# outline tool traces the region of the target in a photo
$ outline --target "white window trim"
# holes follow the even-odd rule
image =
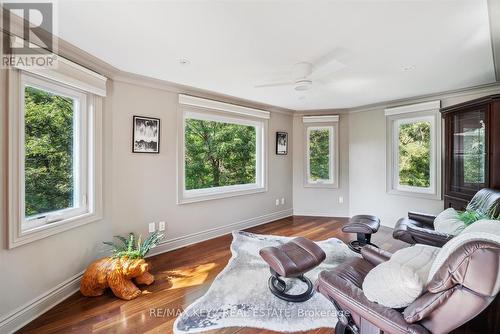
[[[319,188],[338,188],[339,184],[339,129],[338,125],[339,117],[338,115],[326,115],[324,116],[304,116],[302,119],[304,126],[304,172],[303,178],[304,182],[304,187]],[[317,129],[321,129],[324,128],[330,128],[330,143],[329,147],[330,151],[330,179],[327,183],[323,180],[313,181],[309,178],[310,165],[309,158],[310,151],[309,144],[309,135],[311,130]]]
[[[75,195],[75,199],[78,203],[79,208],[69,208],[41,214],[30,219],[23,216],[22,222],[23,232],[27,232],[52,223],[69,219],[73,217],[82,215],[88,213],[88,204],[86,200],[88,187],[87,178],[88,171],[87,164],[88,159],[87,134],[83,129],[88,129],[88,123],[87,102],[87,95],[83,93],[40,79],[34,76],[21,73],[21,87],[19,104],[22,111],[20,114],[20,127],[25,123],[24,117],[25,113],[24,109],[25,91],[24,87],[29,86],[76,100],[78,104],[74,111],[74,119],[76,120],[74,129],[75,133],[73,146],[74,148],[76,166],[75,171],[74,183],[76,187]],[[20,146],[20,166],[21,198],[25,199],[25,180],[24,167],[25,163],[24,156],[25,154],[24,145]],[[25,142],[24,131],[20,131],[20,143]],[[25,201],[21,200],[21,212],[25,212]],[[26,229],[25,226],[31,226]]]
[[[258,109],[240,106],[228,103],[207,99],[183,94],[179,94],[179,104],[189,106],[213,110],[236,114],[258,118],[269,119],[270,117],[270,112]]]
[[[418,104],[386,109],[385,114],[387,118],[387,191],[390,194],[441,200],[441,183],[442,149],[441,145],[442,139],[442,123],[439,111],[440,105],[440,101],[431,101]],[[399,129],[400,125],[416,122],[420,121],[430,122],[431,127],[430,138],[431,136],[430,173],[430,186],[427,188],[400,185],[399,180]]]
[[[64,95],[74,96],[75,89],[71,87],[65,87],[65,84],[12,68],[9,72],[9,128],[8,201],[8,248],[13,248],[86,224],[102,219],[102,136],[101,131],[102,99],[94,94],[80,91],[76,94],[82,101],[80,112],[84,120],[80,129],[80,139],[84,141],[85,145],[79,145],[86,153],[80,161],[80,172],[86,175],[82,179],[87,189],[83,189],[86,193],[86,197],[82,199],[86,206],[85,210],[76,212],[69,209],[53,213],[52,219],[34,222],[30,228],[23,230],[24,216],[24,88],[25,83]],[[87,132],[81,130],[86,128]]]
[[[184,204],[226,198],[263,192],[267,192],[267,166],[268,162],[267,151],[268,142],[267,138],[268,128],[268,123],[265,118],[244,116],[223,112],[217,112],[206,110],[202,108],[190,108],[181,106],[179,109],[178,154],[178,179],[177,186],[178,190],[177,201],[178,204]],[[234,185],[201,189],[185,190],[185,119],[192,118],[210,121],[215,121],[243,125],[250,125],[256,127],[256,182],[252,184]]]

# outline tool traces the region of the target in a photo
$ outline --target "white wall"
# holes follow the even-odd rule
[[[302,215],[344,217],[349,215],[349,115],[341,114],[339,122],[339,179],[338,188],[316,188],[304,186],[305,150],[305,140],[304,127],[301,115],[294,116],[293,130],[294,134],[293,141],[294,152],[293,161],[293,196],[294,200],[293,205],[294,215]],[[339,196],[343,196],[343,204],[339,203]],[[332,110],[331,114],[338,114]]]
[[[349,115],[349,183],[350,192],[349,205],[350,215],[363,214],[372,214],[380,217],[383,225],[393,227],[399,218],[405,216],[409,210],[433,213],[438,213],[443,210],[443,200],[432,200],[400,195],[388,194],[386,190],[386,118],[383,113],[386,106],[382,105],[374,108],[353,110]],[[426,99],[407,100],[399,104],[402,105],[440,99],[443,107],[471,100],[483,96],[500,92],[500,88],[480,91],[476,90],[461,93],[436,96]]]
[[[113,232],[122,234],[133,230],[147,235],[147,222],[167,221],[167,234],[169,239],[181,237],[286,210],[292,210],[292,159],[291,146],[287,156],[275,156],[275,131],[286,131],[292,136],[292,116],[272,112],[269,127],[269,172],[268,192],[230,198],[180,205],[176,205],[177,155],[177,94],[168,91],[143,87],[127,83],[115,82],[111,98],[114,103],[110,111],[113,115],[113,128],[115,148],[113,162]],[[161,118],[161,139],[159,155],[130,153],[132,115],[140,115]],[[275,199],[285,197],[285,205],[275,206]]]
[[[0,70],[0,111],[0,163],[2,167],[0,173],[0,217],[1,221],[0,238],[2,245],[0,249],[0,321],[16,308],[22,306],[55,287],[62,282],[79,273],[94,259],[100,256],[105,249],[101,242],[111,238],[110,207],[104,206],[104,220],[92,223],[25,245],[7,251],[7,214],[6,203],[8,195],[6,182],[7,178],[7,85],[6,80],[8,71]],[[110,173],[111,141],[110,132],[104,132],[104,138],[103,163],[105,184],[103,188],[105,201],[109,200],[109,190],[111,186],[109,177]],[[104,129],[110,129],[111,120],[106,114],[103,121]]]
[[[383,225],[393,227],[398,218],[405,216],[408,210],[414,210],[432,213],[437,213],[443,209],[443,202],[439,200],[432,200],[398,195],[388,194],[386,190],[386,118],[383,109],[354,113],[350,115],[349,144],[349,152],[350,160],[349,164],[350,206],[350,214],[373,214],[380,218]]]
[[[293,126],[292,116],[272,111],[269,123],[269,137],[268,192],[182,205],[176,205],[176,154],[177,136],[176,119],[178,94],[171,91],[120,82],[109,82],[103,110],[104,155],[104,219],[25,245],[10,250],[6,250],[7,152],[7,99],[6,70],[0,70],[1,99],[0,130],[0,208],[2,224],[0,238],[3,242],[0,251],[0,330],[2,322],[19,308],[23,308],[66,280],[82,272],[91,261],[106,254],[102,241],[111,240],[112,236],[132,232],[148,235],[148,222],[167,221],[166,244],[170,247],[223,233],[242,226],[290,215],[293,201],[292,188],[292,146],[287,156],[275,156],[275,131],[287,131],[292,138]],[[131,154],[132,136],[132,115],[141,115],[161,118],[161,154]],[[284,197],[286,201],[284,205],[275,206],[275,199]],[[212,233],[202,234],[210,229]]]
[[[391,226],[410,209],[435,212],[442,208],[442,201],[431,201],[386,194],[385,185],[385,119],[382,106],[364,111],[356,110],[350,114],[342,114],[339,125],[340,184],[338,189],[303,188],[304,139],[301,118],[272,111],[269,127],[269,192],[184,205],[176,205],[176,131],[177,94],[171,91],[122,82],[110,82],[103,115],[104,147],[104,219],[69,231],[10,250],[6,250],[7,156],[7,122],[6,71],[2,70],[0,76],[0,217],[2,223],[0,238],[3,242],[0,255],[0,321],[18,309],[26,306],[61,283],[82,271],[90,261],[103,255],[102,241],[111,239],[112,235],[133,232],[147,234],[147,222],[167,220],[167,236],[171,246],[182,240],[196,240],[202,232],[213,231],[202,235],[209,236],[223,232],[240,222],[247,224],[289,212],[293,208],[295,214],[308,215],[346,216],[368,212],[380,216],[385,225]],[[160,155],[131,154],[131,124],[133,115],[153,116],[162,119]],[[275,131],[287,131],[290,137],[289,155],[275,156]],[[499,91],[488,91],[441,97],[445,106]],[[275,207],[275,198],[285,197],[286,205]],[[338,204],[338,196],[344,196],[344,204]],[[407,100],[400,104],[416,102]]]

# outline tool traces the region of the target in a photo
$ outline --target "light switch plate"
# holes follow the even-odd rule
[[[165,231],[166,223],[165,221],[160,221],[158,226],[158,230],[161,231]]]
[[[339,204],[341,204],[345,201],[344,200],[343,196],[339,196],[338,200]]]
[[[281,204],[284,205],[285,203],[285,198],[281,198]]]
[[[149,222],[149,233],[151,233],[155,232],[156,229],[155,222],[151,222],[150,224]]]
[[[276,199],[275,204],[277,206],[279,206],[280,201],[278,200],[280,199]]]

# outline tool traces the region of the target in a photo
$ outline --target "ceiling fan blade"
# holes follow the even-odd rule
[[[260,88],[273,87],[286,86],[290,86],[294,84],[294,82],[279,82],[277,83],[272,83],[266,84],[254,85],[254,88]]]
[[[347,66],[340,60],[346,58],[347,51],[341,48],[335,48],[330,51],[322,56],[316,59],[313,63],[313,73],[324,69],[330,71],[328,72],[339,70]]]
[[[314,73],[311,77],[314,81],[322,85],[329,85],[332,80],[336,79],[336,74],[346,66],[339,66],[341,67],[334,68],[330,70],[325,74],[317,73],[319,72]]]

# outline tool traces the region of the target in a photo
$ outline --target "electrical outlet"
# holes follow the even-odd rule
[[[278,206],[279,206],[280,200],[277,198],[275,202],[275,205]]]
[[[152,233],[156,231],[156,229],[155,222],[151,222],[150,224],[149,222],[149,233]]]
[[[341,204],[345,201],[344,200],[343,196],[339,196],[338,200],[339,204]]]
[[[158,228],[160,232],[161,231],[165,231],[166,226],[166,222],[164,221],[160,221],[159,224]]]
[[[285,197],[281,198],[281,205],[284,205],[285,203],[285,198],[283,198]]]

